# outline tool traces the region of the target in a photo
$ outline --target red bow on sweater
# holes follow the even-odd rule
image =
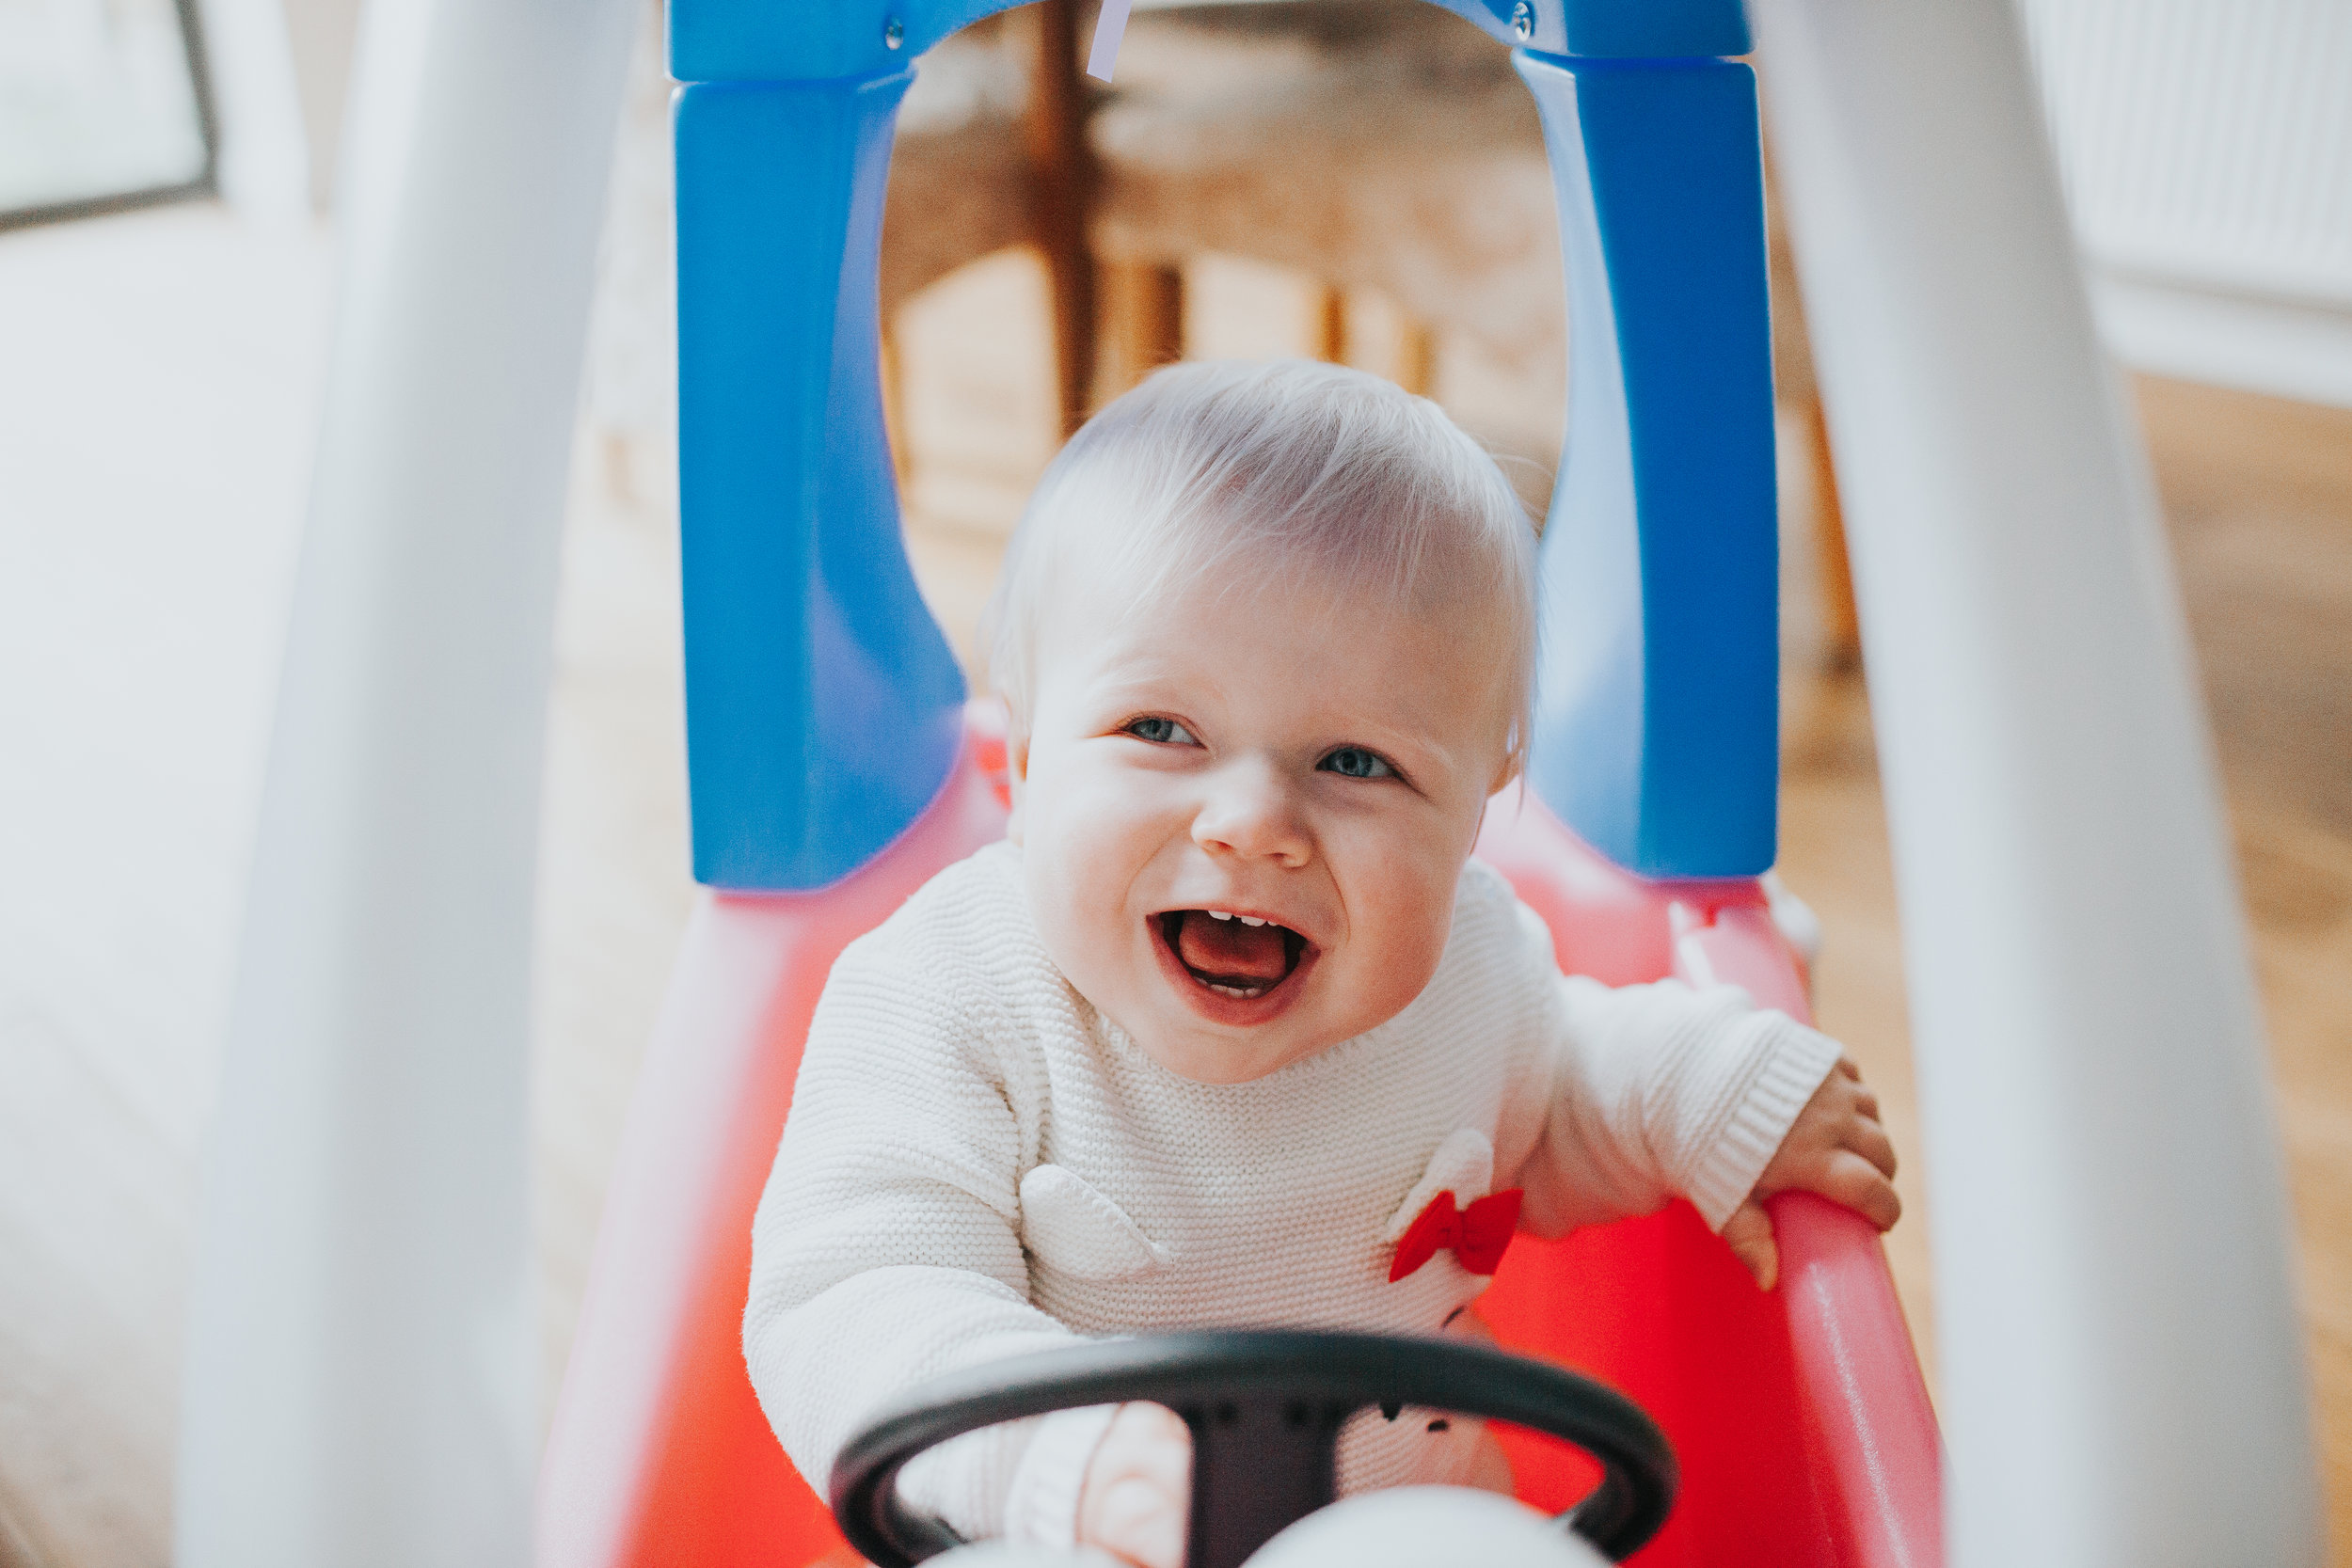
[[[1454,1192],[1439,1192],[1417,1216],[1399,1242],[1388,1280],[1394,1283],[1415,1273],[1442,1248],[1452,1247],[1462,1268],[1472,1275],[1490,1275],[1496,1271],[1514,1234],[1523,1196],[1522,1189],[1513,1189],[1476,1199],[1458,1212]]]

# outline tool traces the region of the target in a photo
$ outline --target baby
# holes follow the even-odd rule
[[[1534,530],[1496,465],[1431,403],[1343,368],[1190,363],[1161,372],[1085,426],[1049,469],[1014,540],[994,612],[993,677],[1010,708],[1009,838],[944,871],[836,963],[813,1021],[791,1113],[756,1222],[744,1344],[754,1383],[787,1452],[821,1496],[837,1451],[876,1404],[946,1370],[1091,1338],[1208,1326],[1323,1326],[1403,1334],[1464,1333],[1495,1260],[1474,1246],[1400,1256],[1399,1242],[1431,1203],[1476,1204],[1546,1238],[1688,1197],[1767,1289],[1777,1266],[1762,1196],[1804,1188],[1894,1224],[1893,1155],[1871,1096],[1834,1042],[1728,988],[1611,987],[1559,974],[1547,928],[1471,851],[1489,798],[1520,768],[1534,664]],[[1144,1568],[1182,1562],[1189,1451],[1183,1423],[1154,1405],[1070,1411],[967,1435],[909,1466],[906,1493],[966,1535],[1099,1547]],[[1364,1413],[1342,1434],[1342,1491],[1428,1481],[1508,1486],[1478,1425]]]

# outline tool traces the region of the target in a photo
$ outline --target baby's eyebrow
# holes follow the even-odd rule
[[[1114,659],[1087,681],[1088,690],[1106,696],[1136,690],[1164,691],[1172,687],[1183,687],[1213,696],[1223,694],[1219,682],[1196,671],[1183,669],[1162,657],[1144,655],[1130,660]]]

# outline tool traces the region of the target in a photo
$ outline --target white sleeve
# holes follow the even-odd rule
[[[1777,1012],[1757,1008],[1745,990],[1728,985],[1694,990],[1678,980],[1613,988],[1586,977],[1559,975],[1541,918],[1520,907],[1521,939],[1555,990],[1545,1024],[1549,1060],[1549,1113],[1521,1177],[1526,1228],[1544,1236],[1657,1210],[1677,1194],[1689,1197],[1711,1229],[1718,1229],[1744,1199],[1796,1117],[1841,1054],[1836,1041]]]
[[[1075,1335],[1030,1303],[1018,1219],[1018,1174],[1037,1118],[1015,1114],[1040,1092],[1009,1072],[955,985],[888,945],[867,938],[837,963],[815,1014],[786,1130],[755,1218],[743,1351],[766,1416],[796,1467],[822,1497],[839,1449],[877,1407],[918,1383],[955,1369],[1073,1343]],[[902,1492],[971,1540],[1002,1532],[1006,1499],[1038,1421],[996,1427],[944,1446],[902,1473]],[[1075,1481],[1059,1478],[1074,1508]]]

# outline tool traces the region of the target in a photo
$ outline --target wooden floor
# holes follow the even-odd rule
[[[34,332],[33,305],[113,256],[206,258],[227,242],[190,214],[149,214],[79,235],[0,239],[0,336],[21,357],[0,373],[0,1568],[133,1568],[167,1561],[171,1425],[197,1137],[206,1107],[299,483],[322,267],[297,245],[260,278],[202,275],[126,319],[100,309]],[[2294,1178],[2311,1351],[2339,1563],[2352,1568],[2352,416],[2146,381],[2138,388],[2213,706],[2278,1066],[2280,1113]],[[684,872],[674,495],[667,449],[596,423],[591,411],[567,538],[548,773],[538,987],[536,1165],[548,1379],[561,1368],[628,1092],[691,891]],[[1008,530],[1051,444],[1043,297],[1033,264],[1014,255],[979,264],[916,302],[902,325],[912,548],[928,594],[964,646]],[[1805,676],[1790,683],[1783,869],[1826,920],[1820,1011],[1880,1082],[1899,1147],[1916,1149],[1891,877],[1863,682]],[[1294,279],[1222,263],[1195,275],[1195,347],[1213,353],[1298,352],[1311,341],[1311,297]],[[1889,1248],[1922,1347],[1931,1351],[1932,1293],[1924,1243],[1933,1198],[1915,1157],[1900,1178],[1910,1213]],[[1440,356],[1438,393],[1470,417],[1500,395],[1475,361]],[[221,364],[229,364],[260,435],[217,427]],[[111,449],[149,450],[172,430],[167,460],[91,474]],[[1792,602],[1803,607],[1804,535],[1792,535]],[[223,338],[221,297],[246,311],[244,340]],[[1375,329],[1357,349],[1375,366],[1387,351]]]

